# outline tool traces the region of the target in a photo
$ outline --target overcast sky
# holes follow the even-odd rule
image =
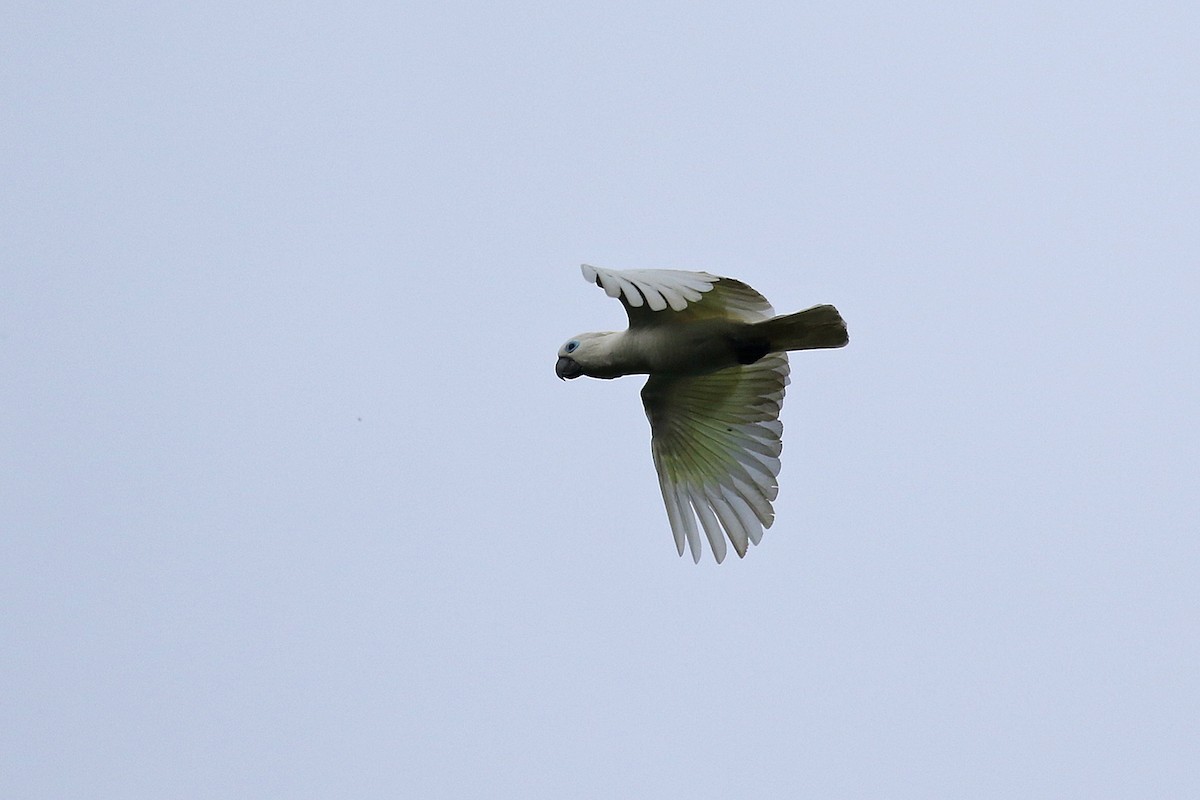
[[[796,3],[219,3],[8,3],[0,24],[0,601],[0,795],[13,798],[782,797],[851,798],[1200,797],[1200,433],[1200,344],[1195,311],[1200,280],[1200,14],[1193,3],[800,4]],[[850,325],[849,348],[793,355],[776,524],[743,561],[677,558],[654,474],[637,380],[559,382],[554,353],[573,333],[624,327],[622,307],[578,275],[581,261],[612,267],[701,269],[746,280],[783,312],[834,302]]]

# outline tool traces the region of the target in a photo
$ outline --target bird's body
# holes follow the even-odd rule
[[[746,324],[720,320],[703,320],[684,326],[642,326],[619,332],[605,332],[580,336],[592,336],[590,352],[583,375],[599,378],[611,378],[637,374],[669,374],[682,376],[701,374],[734,365],[738,363],[733,342],[736,334]]]
[[[641,395],[653,433],[652,450],[671,527],[681,556],[686,542],[697,562],[700,556],[699,529],[703,529],[718,562],[724,558],[726,536],[741,557],[772,523],[783,428],[778,418],[789,373],[786,351],[844,346],[848,340],[844,323],[833,305],[820,306],[777,318],[766,299],[742,282],[705,273],[670,270],[605,270],[584,265],[583,276],[623,302],[631,322],[627,331],[579,334],[561,347],[555,373],[562,379],[584,376],[606,379],[635,374],[650,375]]]

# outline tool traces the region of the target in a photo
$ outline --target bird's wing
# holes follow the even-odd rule
[[[746,322],[755,322],[774,316],[773,308],[762,295],[743,282],[702,272],[656,269],[617,271],[582,264],[582,272],[585,279],[602,287],[610,297],[619,298],[628,314],[631,327],[712,318],[731,318]]]
[[[745,555],[749,543],[759,544],[764,528],[770,528],[774,518],[772,503],[778,493],[782,427],[779,417],[789,372],[786,353],[771,353],[754,363],[693,377],[650,376],[641,394],[652,429],[652,451],[668,516],[679,554],[683,555],[685,540],[695,561],[702,555],[698,531],[702,529],[719,564],[726,554],[726,535],[740,557]]]

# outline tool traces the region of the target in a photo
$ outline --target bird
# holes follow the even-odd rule
[[[752,544],[757,546],[774,521],[783,427],[779,418],[790,371],[787,351],[844,347],[849,342],[846,324],[834,305],[818,305],[793,314],[777,316],[767,299],[742,281],[705,272],[670,269],[607,269],[583,264],[582,276],[622,303],[628,315],[628,330],[581,333],[567,340],[558,351],[555,373],[563,381],[583,376],[609,380],[626,375],[648,375],[640,396],[651,428],[651,452],[676,549],[682,558],[686,545],[695,563],[701,561],[701,530],[718,565],[726,558],[728,541],[741,558]]]

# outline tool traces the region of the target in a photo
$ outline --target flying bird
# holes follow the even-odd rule
[[[787,351],[841,347],[849,343],[845,323],[833,305],[820,305],[792,314],[777,317],[767,299],[743,282],[702,272],[656,269],[618,271],[582,265],[583,276],[623,303],[630,323],[626,331],[582,333],[568,340],[559,350],[555,373],[563,380],[584,376],[607,379],[636,374],[649,375],[641,395],[652,433],[651,450],[676,548],[682,557],[686,542],[695,563],[701,558],[701,529],[718,564],[727,553],[726,538],[743,558],[750,543],[757,545],[775,518],[772,503],[778,494],[782,428],[779,416],[789,375]]]

